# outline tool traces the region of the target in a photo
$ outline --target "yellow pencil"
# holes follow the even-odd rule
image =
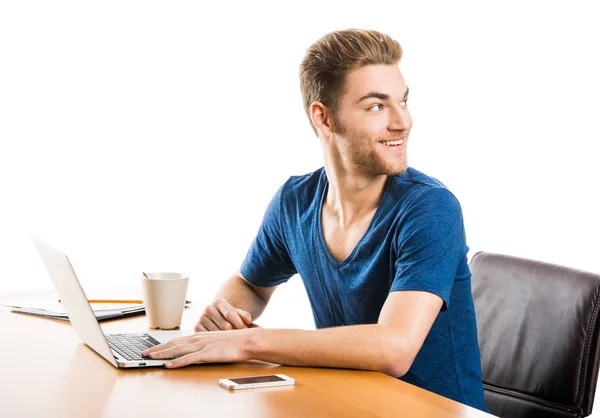
[[[107,300],[99,299],[89,299],[88,302],[91,303],[109,303],[130,304],[143,304],[143,300],[111,300],[105,299]],[[60,303],[61,301],[59,298],[58,302]]]

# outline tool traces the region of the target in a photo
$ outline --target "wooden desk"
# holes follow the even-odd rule
[[[198,365],[172,370],[158,368],[119,370],[115,368],[81,342],[69,323],[13,313],[7,308],[0,305],[0,358],[2,363],[0,385],[0,417],[128,417],[261,417],[420,417],[491,417],[489,415],[380,373],[348,370],[287,367],[258,362],[237,364]],[[267,374],[284,373],[296,379],[296,385],[292,387],[253,389],[233,392],[217,385],[220,378]],[[146,317],[139,316],[126,319],[101,323],[106,333],[146,330]],[[185,310],[182,328],[192,327],[199,316],[200,308]]]

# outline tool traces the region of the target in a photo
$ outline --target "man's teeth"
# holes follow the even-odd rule
[[[381,143],[385,145],[392,145],[390,146],[397,145],[401,145],[403,142],[403,140],[399,140],[395,141],[382,141]]]

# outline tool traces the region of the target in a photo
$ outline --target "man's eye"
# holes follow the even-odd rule
[[[401,102],[402,106],[407,106],[408,99],[406,99]]]
[[[381,110],[383,107],[383,105],[379,104],[375,104],[377,105],[374,105],[368,108],[368,110]],[[376,109],[374,108],[379,107],[379,109]]]

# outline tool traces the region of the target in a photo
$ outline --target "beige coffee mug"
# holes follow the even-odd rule
[[[141,276],[142,290],[145,308],[149,328],[164,329],[174,329],[180,327],[181,321],[186,299],[189,277],[181,273],[163,272],[158,272],[154,273],[147,273]]]

